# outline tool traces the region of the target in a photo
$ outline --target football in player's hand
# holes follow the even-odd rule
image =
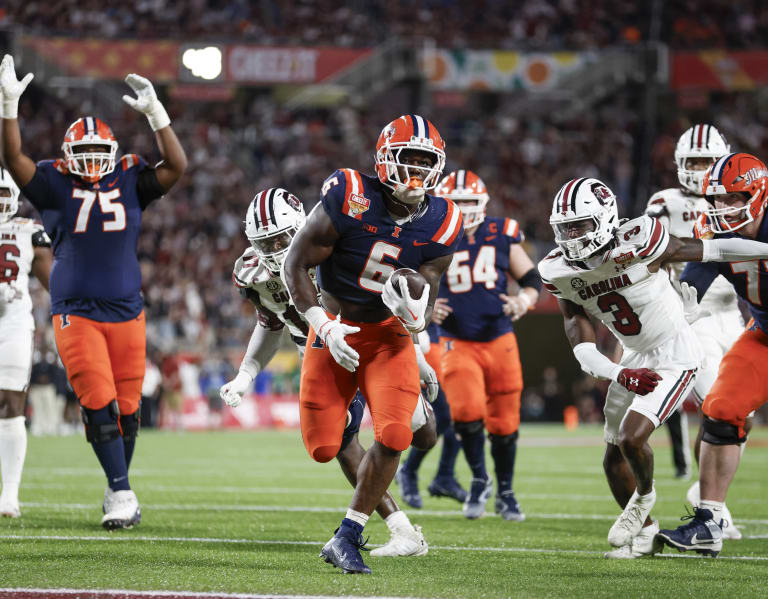
[[[414,270],[409,268],[401,268],[393,272],[391,276],[391,281],[397,294],[400,295],[400,284],[399,280],[402,276],[406,278],[410,295],[412,299],[417,299],[421,298],[426,283],[426,279],[421,274]]]

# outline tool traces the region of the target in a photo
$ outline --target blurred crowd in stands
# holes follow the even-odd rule
[[[768,35],[768,5],[760,0],[681,0],[618,2],[610,0],[522,0],[514,3],[501,0],[262,0],[254,3],[247,0],[138,0],[132,3],[108,0],[6,0],[0,7],[0,25],[24,25],[28,31],[70,36],[159,38],[164,37],[204,38],[229,41],[246,40],[268,45],[324,45],[356,47],[382,43],[393,36],[416,39],[432,36],[443,46],[503,49],[586,49],[647,41],[652,34],[654,19],[659,20],[658,33],[675,48],[746,47],[761,46]]]

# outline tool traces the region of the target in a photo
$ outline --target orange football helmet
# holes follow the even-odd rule
[[[62,147],[65,156],[66,166],[70,173],[80,176],[87,182],[95,182],[112,172],[115,167],[118,144],[110,128],[102,121],[95,117],[82,117],[70,125],[66,133]],[[102,146],[105,150],[99,151],[78,152],[78,148],[84,146]]]
[[[377,175],[382,183],[394,191],[421,189],[428,191],[436,187],[445,164],[445,144],[436,127],[428,120],[418,115],[409,114],[402,116],[388,124],[382,131],[377,141],[375,158]],[[407,165],[401,161],[402,152],[407,150],[418,151],[434,155],[434,161],[431,167]]]
[[[764,163],[753,155],[744,153],[732,153],[718,159],[706,173],[703,182],[703,191],[709,204],[707,211],[713,230],[720,233],[735,231],[754,221],[764,211],[768,197],[768,169]],[[742,193],[747,200],[745,206],[715,208],[713,196],[731,193]]]
[[[482,223],[486,216],[486,208],[489,198],[485,184],[479,176],[472,171],[466,170],[460,170],[452,172],[442,179],[435,194],[451,199],[461,209],[465,231]]]

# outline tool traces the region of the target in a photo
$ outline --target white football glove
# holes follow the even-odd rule
[[[347,325],[340,321],[340,315],[334,320],[330,319],[322,308],[318,306],[312,306],[303,314],[313,328],[316,334],[328,348],[332,356],[337,363],[350,372],[354,372],[359,364],[359,354],[345,341],[345,336],[359,332],[360,328]]]
[[[28,73],[22,80],[18,80],[16,75],[13,57],[7,53],[0,64],[0,89],[2,96],[2,118],[11,119],[16,119],[18,116],[18,105],[20,97],[34,76],[32,73]]]
[[[0,283],[0,302],[5,303],[9,303],[16,299],[18,294],[17,288],[11,284],[6,282],[2,282],[4,283]]]
[[[220,398],[229,406],[235,408],[241,404],[244,394],[250,387],[253,381],[253,377],[249,374],[240,370],[234,379],[223,385],[220,389]]]
[[[164,107],[157,97],[156,93],[152,84],[148,79],[133,73],[126,75],[125,81],[139,97],[135,98],[125,94],[122,98],[129,106],[142,113],[146,116],[153,131],[156,131],[170,125],[170,119]]]
[[[417,299],[412,299],[409,292],[407,280],[404,276],[399,278],[399,295],[396,291],[391,276],[384,285],[382,292],[382,301],[401,322],[406,329],[414,334],[425,328],[425,315],[429,296],[430,284],[425,284],[421,297]]]
[[[419,345],[415,345],[415,348],[421,381],[426,387],[426,398],[431,404],[437,398],[439,387],[437,376],[433,368],[429,365],[421,348]]]
[[[684,282],[680,283],[680,294],[682,298],[685,318],[688,323],[692,324],[700,319],[711,315],[711,312],[705,310],[701,310],[697,300],[697,289],[694,287]]]

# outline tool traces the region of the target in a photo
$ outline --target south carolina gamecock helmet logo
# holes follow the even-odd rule
[[[104,122],[97,118],[88,116],[79,119],[70,125],[66,133],[62,146],[68,171],[79,176],[84,180],[93,183],[114,171],[118,144],[111,130]]]

